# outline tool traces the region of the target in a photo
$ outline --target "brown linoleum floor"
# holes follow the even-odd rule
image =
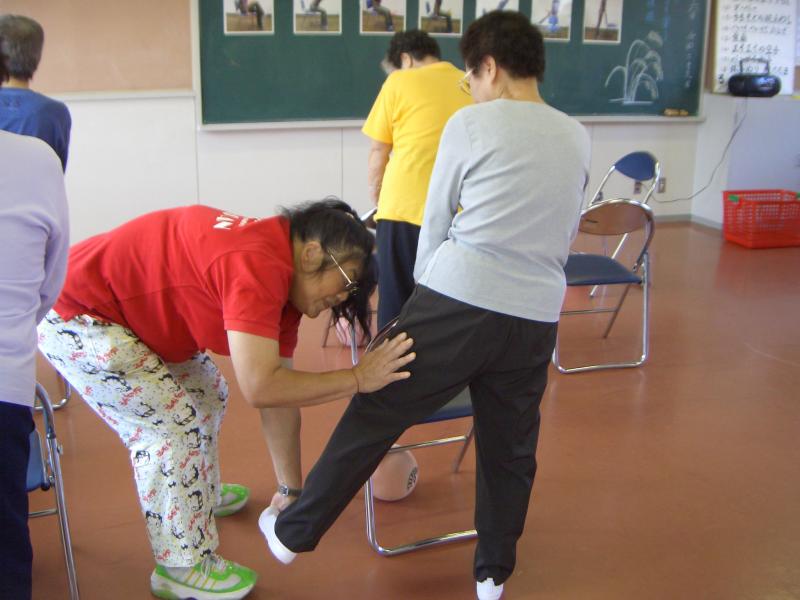
[[[538,472],[524,534],[519,544],[517,570],[506,586],[506,599],[653,599],[788,600],[800,595],[800,249],[748,250],[723,242],[719,232],[686,224],[659,225],[652,250],[651,360],[643,368],[564,376],[552,371],[544,406]],[[380,557],[366,544],[362,495],[356,497],[313,553],[302,555],[288,568],[270,557],[255,522],[276,485],[256,414],[233,394],[221,436],[222,479],[251,486],[253,499],[242,513],[220,520],[221,554],[258,570],[261,579],[249,599],[456,600],[475,598],[471,570],[473,543],[463,543],[392,558]],[[71,527],[82,597],[87,600],[149,599],[149,575],[153,565],[124,447],[78,397],[57,414]],[[455,447],[414,451],[420,466],[420,481],[413,494],[401,502],[378,505],[380,541],[389,544],[471,526],[475,460],[471,450],[459,475],[447,473]],[[34,550],[34,600],[66,599],[63,560],[55,517],[31,521]],[[562,322],[563,358],[578,360],[592,348],[612,355],[636,341],[636,291],[627,299],[625,313],[604,345],[594,336],[602,331],[576,316]],[[320,319],[303,323],[296,367],[317,371],[349,364],[346,348],[319,348],[323,325]],[[312,466],[346,403],[305,409],[302,438],[304,473]],[[417,428],[408,440],[464,431],[469,424],[463,420]],[[53,495],[39,491],[31,495],[32,509],[46,505]]]

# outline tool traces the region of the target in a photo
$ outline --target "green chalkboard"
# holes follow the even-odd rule
[[[199,41],[203,124],[216,124],[357,119],[365,118],[385,77],[379,63],[388,46],[389,35],[359,35],[360,11],[364,0],[342,0],[341,35],[294,35],[292,1],[274,0],[273,32],[267,35],[226,35],[223,0],[199,0]],[[572,115],[647,116],[666,115],[694,116],[698,114],[708,9],[707,0],[627,0],[607,0],[610,8],[623,6],[619,23],[612,13],[596,32],[594,26],[584,28],[584,11],[597,11],[603,0],[573,0],[568,40],[555,38],[566,35],[563,15],[551,28],[552,39],[546,39],[547,68],[541,91],[548,103]],[[444,58],[461,67],[457,37],[437,36]],[[416,27],[419,1],[407,1],[406,28]],[[463,23],[465,28],[475,17],[475,0],[463,0]],[[542,5],[538,0],[519,0],[520,11],[528,16]],[[584,36],[602,38],[598,41],[584,40]],[[571,3],[561,0],[562,8]],[[538,12],[532,20],[540,21]]]

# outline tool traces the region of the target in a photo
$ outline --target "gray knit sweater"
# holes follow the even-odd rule
[[[542,322],[558,322],[565,290],[564,265],[576,231],[589,169],[590,141],[585,128],[574,119],[544,104],[509,100],[496,100],[460,109],[448,122],[442,136],[430,183],[414,273],[417,282],[451,298],[493,311]]]

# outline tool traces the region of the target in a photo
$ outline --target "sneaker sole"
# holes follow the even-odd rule
[[[239,600],[249,594],[255,584],[233,591],[223,591],[217,592],[200,590],[168,580],[158,575],[151,575],[151,593],[155,596],[167,600]]]

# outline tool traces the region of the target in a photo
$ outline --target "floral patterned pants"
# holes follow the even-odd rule
[[[218,540],[212,509],[220,500],[219,469],[217,439],[228,396],[227,382],[209,356],[201,352],[183,363],[166,363],[127,328],[82,315],[66,322],[52,309],[38,327],[40,350],[90,406],[119,436],[129,451],[142,510],[156,562],[168,566],[192,566],[217,548]]]

